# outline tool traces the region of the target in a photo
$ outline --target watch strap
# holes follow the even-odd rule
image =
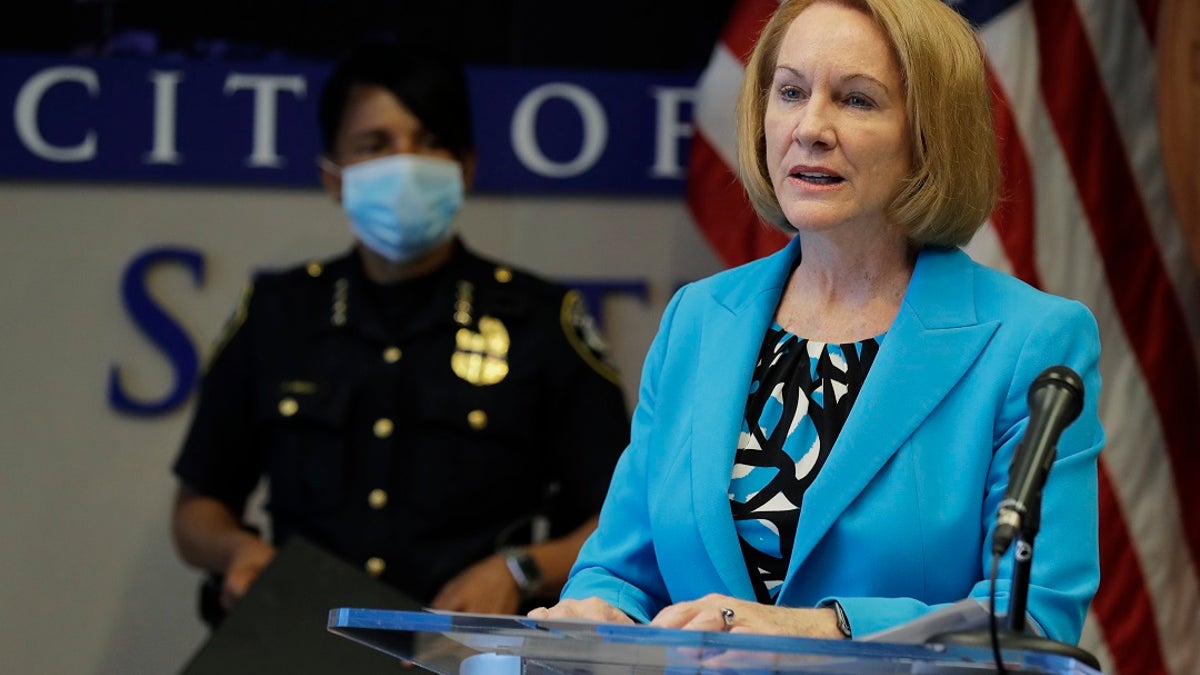
[[[537,563],[525,548],[504,548],[502,552],[508,569],[514,580],[524,596],[528,596],[539,591],[543,584],[543,578]]]

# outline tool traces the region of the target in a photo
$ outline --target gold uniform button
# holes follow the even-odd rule
[[[318,277],[322,274],[323,270],[322,265],[316,262],[310,262],[306,268],[307,273],[312,277]]]
[[[278,403],[278,409],[281,415],[285,417],[292,417],[298,410],[299,406],[297,401],[293,398],[289,397],[285,397]]]
[[[487,426],[487,414],[482,410],[477,409],[470,412],[467,417],[468,422],[471,427],[476,430],[481,430]]]
[[[499,283],[507,283],[512,280],[513,274],[510,268],[503,266],[495,268],[494,277]]]
[[[381,576],[386,568],[386,563],[382,558],[376,557],[370,557],[365,564],[365,568],[368,574],[373,577],[377,577]]]
[[[379,510],[384,508],[388,501],[388,495],[385,490],[376,488],[370,491],[368,498],[369,505],[374,509]]]
[[[373,430],[376,437],[382,439],[388,438],[392,434],[394,427],[393,422],[387,418],[379,418],[374,425]]]
[[[395,363],[399,361],[402,355],[401,351],[398,347],[392,346],[384,349],[383,356],[386,363]]]

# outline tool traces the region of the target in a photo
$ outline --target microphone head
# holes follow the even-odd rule
[[[1064,365],[1055,365],[1047,368],[1041,372],[1030,386],[1027,399],[1031,409],[1039,409],[1038,400],[1052,393],[1064,407],[1060,411],[1066,423],[1072,421],[1081,413],[1084,395],[1084,387],[1082,379],[1075,371]]]

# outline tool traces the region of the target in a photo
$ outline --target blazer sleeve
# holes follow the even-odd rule
[[[657,334],[650,347],[643,365],[638,401],[632,417],[630,443],[618,461],[601,512],[598,527],[584,544],[560,596],[565,599],[601,598],[622,611],[636,621],[647,622],[669,603],[669,595],[657,562],[651,528],[647,473],[655,449],[649,447],[648,438],[654,426],[662,369],[670,345],[672,328],[680,300],[686,289],[681,289],[666,307]]]

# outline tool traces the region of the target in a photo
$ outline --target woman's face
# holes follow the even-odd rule
[[[778,201],[787,220],[801,232],[875,233],[886,227],[886,209],[911,171],[911,153],[900,71],[884,33],[865,13],[831,3],[816,3],[794,18],[782,41],[764,116],[766,162]]]
[[[470,186],[473,177],[474,163],[472,156],[460,161],[421,121],[415,114],[388,90],[378,85],[361,84],[351,87],[345,105],[342,119],[330,158],[336,164],[342,167],[398,154],[411,154],[456,161],[462,165],[464,185]],[[340,203],[342,186],[340,175],[326,170],[321,175],[326,191]]]
[[[374,85],[355,85],[349,91],[342,120],[335,142],[336,157],[344,166],[396,154],[416,154],[431,157],[455,160],[454,154],[436,138],[409,109],[385,88]]]

